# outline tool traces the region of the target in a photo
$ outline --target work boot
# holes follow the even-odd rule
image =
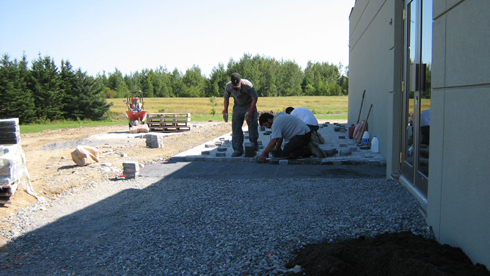
[[[321,135],[321,134],[316,131],[312,131],[311,134],[311,140],[317,143],[318,144],[325,144],[325,140],[324,139]]]
[[[234,157],[238,157],[242,155],[244,153],[240,150],[235,150],[232,154],[231,156]]]
[[[325,158],[327,157],[326,153],[322,150],[316,142],[312,141],[311,140],[307,147],[311,152],[312,155],[321,158]]]
[[[316,132],[316,134],[318,138],[319,141],[318,144],[325,144],[325,140],[319,132]]]
[[[316,133],[316,131],[311,131],[311,141],[318,143],[319,143],[318,137]]]

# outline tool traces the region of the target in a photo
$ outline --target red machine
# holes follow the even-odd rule
[[[131,91],[127,93],[127,99],[122,101],[128,106],[128,111],[126,111],[126,115],[129,120],[129,124],[130,132],[134,133],[137,132],[149,132],[148,126],[145,122],[147,115],[147,111],[144,110],[144,102],[143,93],[140,89],[136,91]]]

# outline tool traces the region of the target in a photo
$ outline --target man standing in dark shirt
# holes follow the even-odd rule
[[[246,79],[242,79],[238,73],[233,73],[231,76],[231,81],[226,84],[224,95],[224,104],[223,117],[225,121],[228,121],[228,114],[229,100],[230,96],[234,98],[234,103],[232,117],[232,146],[234,150],[231,157],[236,157],[241,156],[244,152],[243,146],[244,138],[243,131],[242,129],[244,120],[247,121],[249,136],[250,141],[257,150],[258,146],[257,144],[258,136],[258,122],[256,105],[258,98],[257,93],[254,88],[252,83]]]

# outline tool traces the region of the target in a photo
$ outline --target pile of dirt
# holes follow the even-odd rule
[[[461,249],[452,247],[448,245],[442,245],[435,241],[409,232],[381,234],[372,238],[361,237],[356,239],[307,245],[302,249],[295,252],[296,257],[286,266],[290,268],[299,265],[305,270],[300,274],[309,275],[331,275],[356,276],[363,275],[367,276],[394,275],[422,275],[427,276],[454,275],[489,276],[490,272],[482,265],[474,265]]]

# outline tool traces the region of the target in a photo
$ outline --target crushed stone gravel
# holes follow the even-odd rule
[[[415,199],[402,185],[389,179],[355,178],[275,178],[214,180],[207,178],[162,178],[137,177],[136,179],[120,181],[106,181],[72,189],[54,199],[49,199],[21,210],[8,218],[13,226],[9,232],[2,234],[11,241],[0,253],[0,275],[56,275],[60,274],[93,275],[278,275],[302,271],[300,267],[286,269],[285,264],[293,258],[292,252],[309,244],[324,241],[333,241],[385,233],[408,231],[425,236],[430,235]]]

